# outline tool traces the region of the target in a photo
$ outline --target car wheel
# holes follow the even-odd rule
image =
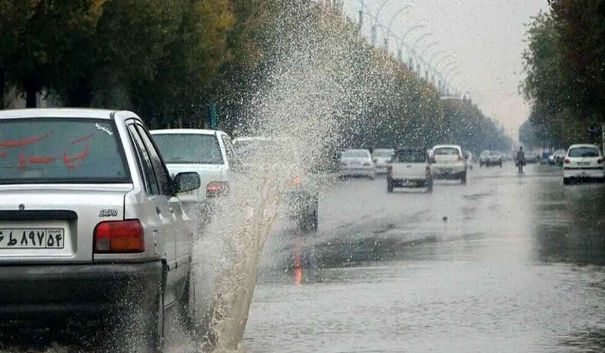
[[[391,178],[387,178],[387,191],[388,193],[392,193],[394,188],[393,181]]]
[[[570,179],[568,178],[563,178],[563,184],[565,185],[569,185],[570,183]]]
[[[313,213],[311,217],[311,230],[313,231],[317,231],[318,229],[318,209],[316,208]]]
[[[432,179],[428,179],[426,182],[427,188],[427,193],[432,193],[433,191],[433,181]]]
[[[461,180],[460,178],[461,184],[466,184],[467,182],[467,176],[466,172],[463,172],[461,176]]]

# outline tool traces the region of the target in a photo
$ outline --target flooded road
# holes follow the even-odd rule
[[[447,181],[437,182],[433,194],[398,192],[387,195],[385,179],[337,181],[321,202],[320,232],[299,242],[308,268],[284,273],[282,267],[294,257],[285,241],[273,238],[265,254],[265,265],[255,292],[244,342],[249,352],[597,352],[605,350],[605,272],[602,267],[605,261],[605,188],[598,183],[563,187],[559,168],[529,164],[525,175],[518,176],[511,162],[501,168],[475,168],[470,174],[468,185]]]

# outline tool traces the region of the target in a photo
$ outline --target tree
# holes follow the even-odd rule
[[[26,94],[26,106],[31,107],[36,107],[36,96],[42,89],[51,85],[59,80],[57,76],[61,75],[61,80],[67,79],[60,74],[65,73],[60,67],[68,52],[74,50],[75,46],[84,38],[94,32],[98,20],[102,13],[105,0],[87,0],[69,1],[41,0],[36,2],[29,0],[17,6],[8,7],[15,9],[13,21],[8,23],[8,32],[18,33],[16,46],[9,44],[7,48],[0,53],[7,77],[7,82],[15,84]],[[72,72],[79,72],[78,67],[71,67]]]
[[[18,50],[19,44],[22,40],[21,35],[30,19],[34,15],[36,7],[40,0],[0,0],[0,9],[2,9],[2,21],[0,21],[0,109],[4,108],[4,93],[9,79],[8,74],[8,67],[12,66],[11,59],[15,57]]]
[[[550,4],[555,30],[557,34],[556,49],[561,75],[557,78],[564,86],[568,87],[569,101],[566,105],[576,119],[587,121],[587,125],[605,121],[605,59],[605,9],[605,2],[592,0],[551,0]]]

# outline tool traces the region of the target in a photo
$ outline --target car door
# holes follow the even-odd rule
[[[176,300],[177,269],[177,232],[175,225],[174,209],[169,200],[171,191],[170,178],[160,157],[155,146],[151,141],[144,127],[138,121],[128,124],[128,130],[131,137],[142,157],[146,168],[151,170],[145,173],[150,175],[152,187],[148,197],[153,204],[155,209],[155,216],[158,224],[157,237],[164,245],[164,257],[166,261],[168,269],[165,293],[165,304],[170,304]]]

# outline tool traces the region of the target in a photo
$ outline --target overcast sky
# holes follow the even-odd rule
[[[522,53],[526,46],[525,40],[526,24],[541,10],[548,10],[547,0],[387,0],[386,4],[380,12],[380,22],[386,25],[395,17],[391,30],[401,37],[411,26],[422,25],[426,27],[410,32],[405,41],[410,45],[426,32],[433,33],[418,43],[419,49],[437,41],[424,55],[427,59],[442,50],[454,57],[456,62],[460,64],[457,75],[451,79],[456,87],[467,86],[473,100],[486,115],[499,121],[508,131],[509,135],[516,138],[518,127],[528,118],[529,106],[518,92],[518,88],[524,76],[522,61]],[[345,11],[357,20],[362,0],[345,0]],[[379,7],[385,0],[363,0],[374,17]],[[369,37],[370,33],[369,25],[370,17],[366,16],[364,20],[364,34]],[[408,9],[393,17],[398,11],[407,5]],[[392,40],[389,48],[394,49],[395,44]],[[379,38],[384,36],[379,29]],[[436,62],[438,58],[445,55],[437,55]]]

